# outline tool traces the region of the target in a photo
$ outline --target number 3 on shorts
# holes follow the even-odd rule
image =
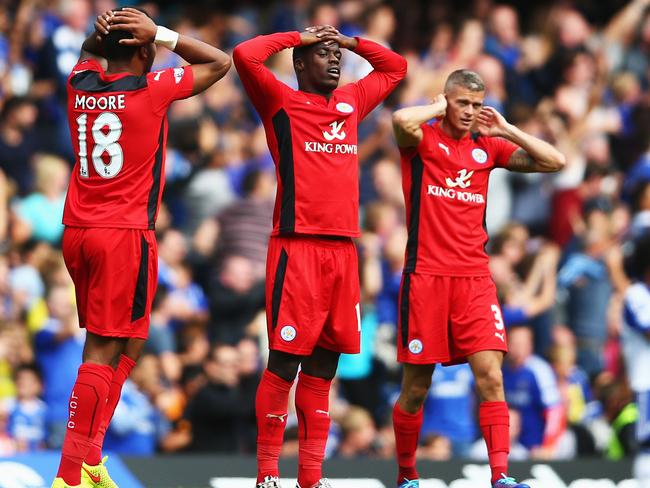
[[[504,328],[504,324],[501,311],[496,304],[491,305],[491,309],[494,315],[495,322],[495,326],[498,332],[495,332],[495,336],[499,338],[505,343],[505,336],[503,332]]]

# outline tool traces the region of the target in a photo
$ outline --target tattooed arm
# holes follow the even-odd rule
[[[522,172],[555,172],[561,170],[566,164],[566,157],[550,144],[521,130],[515,126],[507,122],[504,117],[491,107],[484,107],[478,117],[479,131],[484,135],[502,137],[520,146],[510,157],[505,167],[511,171]]]

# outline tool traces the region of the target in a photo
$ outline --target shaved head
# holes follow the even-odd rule
[[[480,92],[485,91],[485,85],[480,75],[474,71],[463,69],[457,70],[451,73],[447,79],[445,84],[444,91],[447,95],[454,87],[458,86],[473,92]]]

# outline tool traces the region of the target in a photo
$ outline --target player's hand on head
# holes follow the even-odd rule
[[[327,36],[327,41],[339,43],[339,47],[344,48],[350,50],[354,50],[358,46],[358,42],[356,38],[350,37],[344,35],[340,33],[336,35]]]
[[[301,38],[301,45],[305,46],[318,43],[323,41],[327,38],[338,34],[338,30],[332,26],[328,25],[321,25],[317,26],[312,26],[308,27],[300,34]]]
[[[121,44],[137,46],[145,45],[153,42],[156,36],[157,26],[153,20],[144,13],[136,9],[126,7],[116,11],[111,19],[110,30],[123,30],[129,32],[133,35],[133,39],[123,39],[119,41]]]
[[[433,98],[431,105],[436,105],[438,111],[435,117],[438,119],[444,118],[446,114],[447,104],[447,100],[445,94],[440,94]]]
[[[106,35],[109,33],[110,25],[111,20],[114,14],[114,11],[107,11],[96,18],[94,25],[95,29],[99,36]]]
[[[493,107],[485,106],[481,110],[477,118],[477,126],[481,135],[488,136],[500,136],[504,134],[508,125],[508,123],[504,117],[495,109]]]
[[[351,50],[355,49],[357,47],[358,43],[357,39],[343,35],[336,29],[331,26],[322,26],[325,28],[320,32],[321,36],[321,40],[327,43],[334,42],[338,44],[340,48],[343,48]]]

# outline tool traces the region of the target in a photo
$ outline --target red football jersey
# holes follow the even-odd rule
[[[485,248],[488,238],[485,226],[486,198],[490,171],[496,167],[503,167],[518,146],[502,138],[484,137],[477,134],[469,134],[461,140],[452,139],[438,125],[422,124],[423,138],[417,148],[401,148],[403,188],[406,202],[408,241],[406,251],[405,272],[418,272],[450,276],[483,276],[489,274],[488,259]]]
[[[323,96],[293,89],[278,80],[263,64],[269,56],[286,48],[300,45],[300,35],[297,31],[257,37],[239,44],[234,51],[233,58],[244,87],[263,121],[269,148],[275,163],[278,183],[272,235],[297,233],[347,236],[356,237],[360,235],[358,218],[359,212],[357,136],[357,124],[394,89],[406,73],[406,61],[401,56],[386,48],[368,40],[359,39],[355,52],[369,61],[375,70],[358,82],[348,84],[333,91],[329,100]]]
[[[166,69],[139,76],[129,73],[107,74],[96,60],[90,59],[77,63],[67,81],[69,125],[76,161],[66,199],[63,220],[64,225],[79,227],[101,227],[143,229],[154,229],[164,184],[165,151],[167,132],[166,112],[171,102],[190,96],[193,85],[193,75],[191,67]]]

